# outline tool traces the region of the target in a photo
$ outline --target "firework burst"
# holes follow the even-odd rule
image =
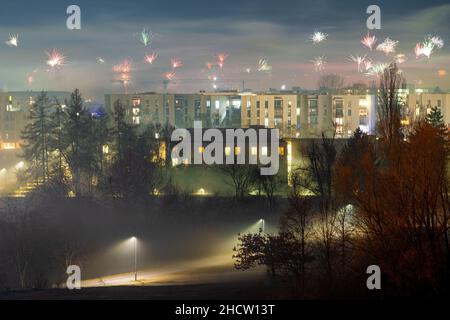
[[[393,40],[389,38],[386,38],[384,41],[377,46],[376,50],[384,52],[387,55],[391,53],[394,53],[398,44],[398,41]]]
[[[168,71],[170,72],[166,72],[164,75],[164,78],[168,81],[172,81],[176,78],[176,74],[175,71]]]
[[[318,44],[326,40],[328,36],[328,34],[322,32],[316,31],[314,33],[310,35],[309,39],[315,44]]]
[[[120,82],[127,93],[128,86],[132,79],[131,75],[132,69],[132,64],[130,60],[126,59],[121,63],[113,66],[112,71],[113,69],[113,72],[118,74],[118,77],[115,78],[115,81]]]
[[[363,70],[363,66],[366,60],[366,55],[362,56],[356,55],[357,56],[350,55],[349,60],[352,61],[356,63],[358,68],[358,72],[362,72]]]
[[[151,31],[145,28],[143,28],[143,29],[139,34],[139,40],[143,45],[147,47],[152,41],[154,37],[153,33],[151,33]]]
[[[442,38],[438,36],[434,35],[436,36],[428,36],[427,40],[431,43],[436,47],[439,49],[443,48],[444,44],[444,42]]]
[[[272,70],[272,65],[271,67],[268,63],[268,60],[264,58],[263,58],[259,60],[258,69],[258,71],[268,72]]]
[[[46,63],[50,68],[50,70],[58,69],[65,65],[66,63],[66,57],[57,50],[55,49],[54,49],[50,52],[46,52],[48,59],[46,62]]]
[[[362,38],[361,43],[366,47],[372,51],[372,50],[374,46],[377,41],[377,37],[376,39],[375,35],[370,35],[369,31],[367,34],[367,35]]]
[[[113,72],[118,73],[123,73],[121,74],[127,73],[131,73],[132,65],[131,61],[127,59],[125,59],[122,63],[113,66]]]
[[[440,49],[444,46],[444,41],[438,36],[434,36],[428,35],[422,43],[417,43],[415,47],[415,52],[416,58],[420,58],[421,56],[425,56],[429,59],[435,48]]]
[[[183,65],[181,60],[174,58],[172,59],[171,60],[171,65],[173,69],[175,69],[181,67]]]
[[[229,56],[229,55],[225,53],[221,53],[217,55],[217,64],[221,70],[224,66],[226,60]]]
[[[368,76],[378,76],[382,74],[387,67],[388,69],[389,65],[386,63],[382,63],[378,62],[373,64],[367,69],[366,74]]]
[[[317,73],[318,72],[323,71],[327,62],[326,61],[326,57],[324,56],[318,56],[311,60],[311,63],[312,61],[314,67]]]
[[[9,35],[8,40],[7,39],[6,44],[10,47],[18,47],[18,40],[19,36],[17,35]]]
[[[153,64],[153,63],[156,59],[158,55],[158,54],[154,52],[154,53],[149,54],[145,54],[144,59],[145,63],[149,64]]]

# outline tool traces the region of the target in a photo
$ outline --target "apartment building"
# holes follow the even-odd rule
[[[25,91],[22,92],[0,92],[0,151],[7,150],[16,150],[20,148],[21,137],[21,133],[28,122],[30,109],[41,92]],[[66,92],[47,92],[48,99],[57,99],[61,104],[70,97],[70,93]]]
[[[415,92],[408,95],[406,99],[406,104],[407,108],[405,111],[405,120],[412,123],[412,122],[424,119],[429,112],[430,114],[431,108],[436,107],[440,109],[444,119],[444,121],[448,128],[450,128],[450,93],[429,93]]]
[[[299,133],[300,125],[299,127],[300,106],[301,96],[293,93],[243,93],[241,96],[242,105],[241,112],[241,126],[245,128],[251,126],[259,125],[268,128],[279,128],[282,136],[294,136]]]
[[[200,108],[201,98],[200,94],[165,94],[150,92],[145,93],[127,94],[109,94],[105,95],[105,107],[108,113],[114,113],[114,105],[118,100],[125,108],[126,116],[130,123],[137,125],[145,125],[150,123],[161,124],[168,123],[176,127],[193,127],[193,123],[200,114]]]

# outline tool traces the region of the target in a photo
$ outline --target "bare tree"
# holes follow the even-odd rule
[[[253,180],[254,174],[255,166],[251,165],[229,164],[231,165],[221,165],[217,168],[223,173],[231,180],[231,184],[234,186],[235,192],[235,198],[240,199],[244,198],[248,193]]]
[[[325,74],[321,76],[320,77],[318,81],[318,86],[319,90],[326,90],[331,92],[335,92],[343,88],[344,86],[345,81],[343,77],[337,74],[333,73],[329,74]]]
[[[403,136],[401,130],[401,119],[403,104],[400,95],[399,89],[401,89],[405,81],[398,69],[397,65],[394,63],[385,69],[380,79],[379,107],[378,114],[379,115],[378,130],[379,135],[388,142],[388,145],[397,144],[402,140]]]

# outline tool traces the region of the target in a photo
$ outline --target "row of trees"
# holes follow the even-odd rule
[[[163,161],[159,153],[160,142],[170,140],[171,126],[149,126],[141,130],[127,122],[124,106],[118,101],[115,103],[112,117],[103,110],[92,112],[83,106],[83,100],[79,91],[75,90],[63,105],[55,99],[51,100],[45,92],[41,93],[30,110],[30,120],[22,134],[23,144],[23,156],[27,164],[25,179],[37,181],[43,188],[55,190],[63,195],[72,194],[78,197],[93,195],[94,187],[113,196],[127,198],[151,193],[162,182],[159,169]],[[155,138],[156,132],[161,139]]]
[[[448,160],[450,155],[448,133],[439,110],[435,109],[423,120],[415,124],[409,135],[405,136],[400,123],[402,105],[397,93],[404,80],[394,64],[384,71],[380,81],[380,106],[377,139],[358,130],[354,134],[341,149],[337,148],[335,138],[325,138],[310,145],[307,152],[308,164],[297,169],[292,176],[292,187],[289,198],[289,208],[281,220],[281,232],[275,235],[259,234],[239,236],[239,245],[235,250],[236,268],[246,269],[259,265],[266,265],[272,274],[281,274],[295,277],[300,293],[305,296],[317,294],[312,288],[321,288],[320,295],[331,294],[342,294],[342,291],[365,292],[366,268],[373,264],[380,266],[383,277],[383,292],[387,295],[446,295],[450,287],[450,245],[449,240],[450,212]]]

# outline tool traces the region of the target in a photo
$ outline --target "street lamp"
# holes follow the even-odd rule
[[[137,238],[133,236],[131,239],[134,243],[134,269],[135,277],[135,281],[137,281]]]

